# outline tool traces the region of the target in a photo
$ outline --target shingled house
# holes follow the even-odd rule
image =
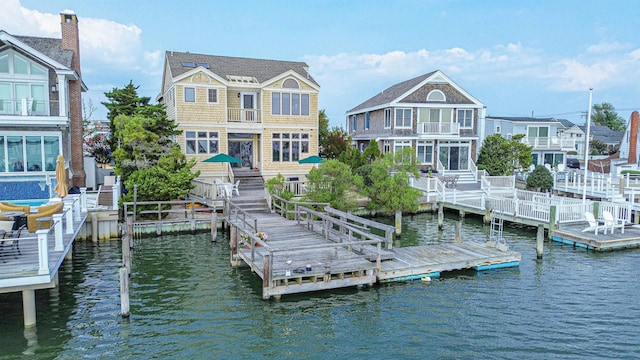
[[[203,178],[226,176],[229,169],[221,164],[201,162],[217,153],[226,153],[243,161],[237,164],[231,164],[233,168],[253,169],[267,179],[280,173],[287,177],[304,177],[310,169],[310,165],[299,164],[298,160],[318,153],[318,95],[320,87],[309,73],[307,64],[302,62],[256,59],[166,51],[162,87],[158,101],[165,104],[168,117],[175,120],[183,134],[176,139],[187,156],[199,160],[194,170],[200,170]]]

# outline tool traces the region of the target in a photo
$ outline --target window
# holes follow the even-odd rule
[[[385,140],[383,146],[383,153],[388,153],[392,150],[390,150],[391,146],[391,142],[389,140]]]
[[[184,92],[184,101],[187,102],[195,102],[195,88],[187,87],[185,87]]]
[[[357,131],[357,115],[352,115],[351,118],[351,131]]]
[[[384,110],[384,128],[386,129],[391,128],[391,109],[388,108]]]
[[[395,114],[395,127],[398,128],[411,128],[412,124],[411,118],[412,112],[413,111],[409,108],[397,108]]]
[[[549,134],[549,127],[540,127],[530,126],[528,129],[528,137],[534,137],[532,138],[538,137],[547,138]]]
[[[9,55],[7,54],[2,54],[4,55],[0,55],[0,73],[9,73]]]
[[[208,89],[208,102],[211,103],[216,103],[218,102],[217,95],[217,89]]]
[[[188,131],[185,133],[186,141],[186,154],[217,154],[219,151],[218,147],[219,143],[219,132],[195,131]]]
[[[496,125],[495,129],[495,133],[497,134],[501,134],[501,127],[500,125]]]
[[[429,141],[417,141],[417,160],[422,164],[433,164],[433,142]]]
[[[545,153],[544,156],[544,164],[548,164],[552,166],[556,166],[558,164],[564,164],[564,154],[560,153]]]
[[[293,79],[286,79],[283,83],[282,88],[299,89],[299,85],[297,81]]]
[[[272,133],[272,162],[297,162],[302,156],[302,154],[309,154],[309,133]]]
[[[276,92],[272,93],[272,115],[280,115],[280,93]]]
[[[466,109],[462,110],[458,110],[457,115],[457,120],[459,124],[460,128],[472,128],[473,126],[473,110],[471,109]]]
[[[4,134],[0,136],[0,172],[9,172],[13,173],[24,172],[32,172],[55,171],[55,167],[57,156],[61,153],[60,140],[60,135],[31,135],[27,136],[17,135],[12,135],[4,136]],[[4,162],[6,157],[7,163]]]
[[[369,130],[370,128],[370,113],[368,112],[367,111],[364,115],[364,130]]]
[[[272,115],[301,115],[306,116],[310,115],[309,106],[310,99],[308,94],[290,93],[280,92],[272,92],[272,107],[271,111]]]
[[[402,153],[404,149],[410,149],[411,147],[411,141],[409,140],[404,140],[402,141],[396,140],[394,146],[394,153]]]
[[[439,90],[432,90],[427,96],[427,101],[437,101],[442,102],[446,101],[446,98],[443,92]]]
[[[359,150],[361,153],[364,152],[365,148],[365,144],[364,142],[360,142],[359,145]]]

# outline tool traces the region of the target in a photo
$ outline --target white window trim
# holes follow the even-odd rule
[[[393,122],[395,126],[396,129],[411,129],[413,124],[413,109],[404,107],[402,108],[396,108],[394,112],[394,117]],[[398,110],[402,110],[404,114],[404,110],[408,110],[407,109],[410,111],[409,116],[409,125],[407,126],[404,125],[404,117],[403,120],[403,125],[399,126],[398,125],[397,121],[396,116]]]
[[[220,96],[220,92],[218,88],[207,88],[207,103],[212,104],[219,104],[220,100],[219,98]],[[216,92],[216,101],[214,102],[210,101],[209,93],[211,90],[215,90]]]
[[[435,89],[429,92],[426,98],[427,101],[442,102],[446,102],[446,96],[441,90]],[[432,94],[440,94],[442,97],[442,99],[430,99],[430,98]]]
[[[393,121],[392,110],[391,108],[388,108],[384,109],[384,129],[390,129],[392,126]],[[388,121],[388,126],[387,123],[387,119]],[[388,118],[387,116],[388,113]]]
[[[183,102],[186,104],[195,104],[196,102],[196,88],[194,87],[188,86],[184,86],[183,91]],[[187,89],[193,89],[193,101],[187,101]]]
[[[473,129],[474,122],[473,113],[474,113],[473,109],[457,109],[457,121],[461,129]],[[469,126],[465,126],[462,122],[461,124],[459,114],[461,112],[466,112],[469,111],[471,112],[471,122]]]

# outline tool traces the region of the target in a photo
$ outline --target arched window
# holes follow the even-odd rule
[[[282,87],[285,88],[295,89],[299,89],[299,85],[297,81],[293,79],[289,78],[284,81]]]
[[[427,96],[427,101],[437,101],[442,102],[446,101],[446,98],[443,92],[439,90],[432,90]]]

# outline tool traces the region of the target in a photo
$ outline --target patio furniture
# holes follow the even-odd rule
[[[596,220],[594,215],[590,212],[585,212],[585,217],[588,223],[589,223],[589,227],[586,228],[582,230],[582,232],[586,232],[593,231],[597,235],[599,231],[606,233],[606,230],[605,225],[603,221]]]
[[[19,239],[21,231],[23,227],[21,227],[16,230],[13,229],[14,221],[0,220],[0,256],[4,256],[5,251],[8,249],[13,252],[14,257],[17,258],[17,255],[21,254],[19,247]],[[3,262],[7,262],[4,259]]]
[[[239,196],[239,188],[238,190],[239,186],[240,180],[237,180],[235,184],[234,184],[232,189],[232,193],[236,193],[237,196]]]
[[[604,219],[604,223],[605,231],[606,233],[606,230],[610,230],[612,235],[617,227],[621,229],[621,233],[624,234],[625,221],[620,219],[615,219],[609,211],[605,210],[602,213]]]
[[[43,205],[38,208],[38,212],[35,214],[31,214],[27,216],[27,228],[30,233],[34,233],[42,227],[46,229],[51,226],[51,220],[47,221],[41,221],[39,224],[38,218],[50,217],[54,214],[58,213],[62,213],[64,204],[61,202],[50,205]]]

